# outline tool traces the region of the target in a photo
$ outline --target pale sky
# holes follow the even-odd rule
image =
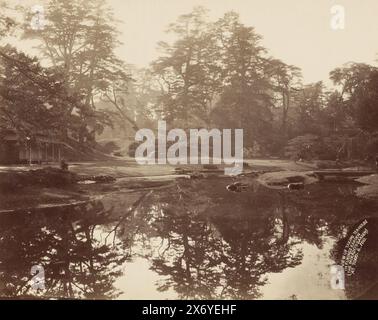
[[[270,55],[301,68],[305,83],[323,80],[328,85],[328,74],[332,69],[350,61],[376,64],[378,49],[378,0],[108,0],[109,5],[113,7],[117,18],[122,21],[119,27],[123,44],[117,51],[118,55],[128,63],[141,67],[147,67],[151,61],[158,57],[157,42],[168,39],[165,31],[169,23],[174,22],[179,15],[190,12],[194,6],[202,5],[210,10],[209,16],[211,20],[216,20],[226,12],[232,10],[240,14],[242,22],[248,26],[253,26],[258,33],[263,36],[262,45],[268,49]],[[345,30],[332,30],[330,23],[332,16],[330,9],[335,5],[342,5],[345,9]],[[46,0],[11,0],[15,3],[43,4]],[[26,46],[26,42],[22,42],[21,46]]]
[[[329,71],[349,61],[362,62],[374,64],[378,51],[378,0],[109,0],[110,5],[114,6],[118,18],[123,21],[121,28],[123,33],[121,39],[124,44],[119,50],[120,55],[130,63],[140,66],[147,66],[151,60],[157,57],[156,45],[158,41],[166,39],[164,32],[168,24],[174,21],[178,15],[190,12],[194,6],[201,5],[210,10],[210,18],[215,20],[220,17],[226,12],[232,10],[239,13],[244,24],[255,27],[256,31],[263,36],[262,44],[268,49],[271,55],[282,60],[287,63],[301,67],[305,83],[328,79]],[[336,31],[331,28],[330,23],[332,15],[330,11],[333,5],[343,5],[345,9],[345,29]]]

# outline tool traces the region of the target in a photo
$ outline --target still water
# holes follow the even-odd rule
[[[319,183],[306,186],[303,191],[271,190],[250,179],[244,192],[229,192],[225,187],[234,181],[230,178],[211,178],[198,180],[178,179],[173,185],[155,190],[121,191],[105,195],[99,200],[71,206],[5,213],[0,216],[0,297],[11,297],[130,299],[355,299],[361,297],[378,298],[377,281],[377,270],[378,201],[360,199],[355,196],[356,184]],[[351,230],[365,218],[368,222],[369,235],[357,261],[355,274],[345,278],[345,290],[332,289],[330,283],[330,266],[340,263],[347,237]],[[33,275],[29,272],[34,264],[44,268],[45,290],[36,290],[33,286]]]

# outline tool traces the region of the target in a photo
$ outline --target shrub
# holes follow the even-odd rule
[[[286,156],[292,159],[300,159],[298,158],[306,159],[329,160],[336,160],[338,151],[343,142],[342,137],[336,136],[329,137],[323,138],[316,135],[310,134],[299,136],[294,138],[289,141],[285,149],[285,156]]]

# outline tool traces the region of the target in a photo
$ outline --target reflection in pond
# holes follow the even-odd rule
[[[109,212],[105,211],[101,202],[94,202],[89,204],[68,208],[57,208],[32,212],[18,212],[1,216],[0,261],[1,296],[28,296],[32,294],[30,268],[34,265],[43,265],[45,272],[46,291],[44,296],[78,298],[115,298],[120,293],[113,286],[114,279],[121,274],[120,266],[129,258],[126,252],[127,243],[118,243],[111,247],[100,243],[95,237],[96,227],[108,221]]]
[[[327,183],[309,185],[303,190],[270,190],[251,180],[241,182],[247,189],[240,193],[230,192],[225,187],[235,182],[232,178],[210,178],[196,180],[178,179],[173,187],[151,191],[123,192],[106,196],[101,200],[77,206],[3,214],[0,218],[0,296],[31,296],[83,298],[165,298],[199,299],[204,298],[237,299],[278,298],[282,299],[307,298],[357,298],[367,292],[374,297],[376,259],[376,244],[377,224],[375,218],[378,207],[378,202],[359,199],[354,196],[354,184],[339,185]],[[339,263],[349,232],[354,225],[365,218],[370,219],[367,253],[361,250],[361,271],[356,276],[358,284],[347,283],[345,292],[331,289],[329,269],[332,264]],[[45,271],[46,287],[45,292],[34,292],[30,285],[30,270],[32,265],[42,265]]]

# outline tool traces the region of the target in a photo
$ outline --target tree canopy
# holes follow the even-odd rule
[[[95,144],[96,135],[101,135],[105,129],[120,130],[119,137],[127,137],[143,126],[149,127],[159,119],[165,119],[170,127],[191,128],[240,128],[244,130],[244,143],[246,154],[284,155],[286,147],[296,145],[298,149],[306,147],[306,138],[292,139],[314,135],[318,141],[335,141],[335,144],[325,143],[321,157],[334,158],[336,153],[328,151],[332,148],[345,151],[350,141],[363,135],[370,140],[376,137],[378,114],[377,98],[378,71],[376,66],[360,63],[350,63],[336,68],[329,73],[333,86],[326,86],[324,80],[313,83],[303,83],[300,69],[272,56],[264,46],[262,36],[252,27],[242,23],[238,14],[232,11],[215,20],[209,20],[207,8],[196,7],[189,13],[181,15],[167,27],[171,41],[158,43],[159,55],[148,68],[141,69],[130,65],[116,55],[120,28],[112,10],[104,0],[87,1],[83,0],[49,0],[44,11],[46,23],[43,28],[32,28],[29,22],[32,14],[29,10],[16,8],[25,14],[25,23],[19,24],[8,14],[9,4],[3,3],[0,15],[0,38],[5,39],[15,27],[21,29],[23,39],[33,39],[38,42],[39,57],[32,57],[5,44],[0,50],[1,83],[0,88],[1,128],[12,128],[23,131],[50,131],[64,139],[74,139],[80,144]],[[358,152],[361,157],[371,149],[361,147]],[[301,147],[294,141],[304,141]]]

